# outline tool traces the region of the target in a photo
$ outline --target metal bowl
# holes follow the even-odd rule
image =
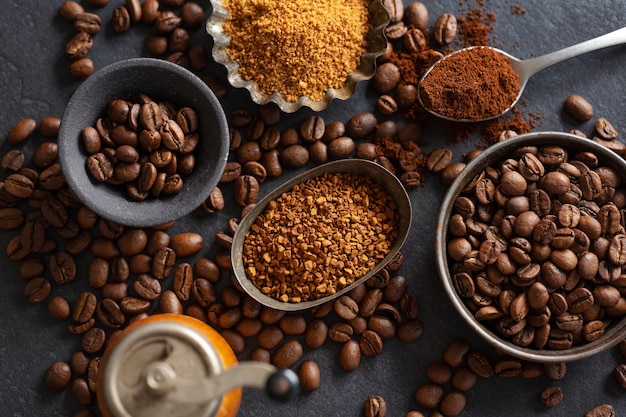
[[[93,74],[75,91],[68,104],[62,119],[59,135],[59,158],[67,183],[82,202],[100,216],[128,226],[147,227],[166,223],[184,216],[199,206],[209,195],[220,179],[228,157],[229,145],[227,120],[220,103],[207,85],[191,72],[177,65],[164,60],[149,58],[135,58],[117,62],[106,67]],[[184,179],[184,188],[176,195],[153,197],[140,202],[130,200],[119,187],[92,180],[85,166],[88,156],[82,144],[81,131],[85,126],[93,126],[98,118],[102,117],[108,103],[117,98],[130,99],[139,93],[146,94],[157,101],[169,101],[177,107],[190,106],[197,112],[200,120],[200,140],[195,152],[196,165],[192,173]]]
[[[371,20],[371,27],[367,37],[367,49],[360,59],[360,65],[355,71],[348,74],[345,85],[341,88],[327,90],[322,100],[314,101],[307,97],[300,97],[296,102],[288,101],[277,91],[271,94],[261,91],[257,83],[253,80],[245,80],[239,74],[239,64],[228,56],[227,50],[230,44],[230,37],[223,32],[223,25],[228,16],[228,12],[220,0],[210,0],[213,11],[206,24],[206,29],[213,39],[212,56],[217,63],[221,64],[226,68],[228,81],[234,88],[244,88],[249,91],[252,100],[260,106],[271,102],[276,103],[281,110],[286,113],[292,113],[303,107],[308,107],[315,111],[321,111],[327,108],[333,99],[347,100],[353,95],[359,82],[372,78],[376,70],[376,59],[386,50],[387,42],[384,31],[390,19],[388,12],[382,4],[381,0],[371,0],[368,7]]]
[[[522,359],[543,363],[576,361],[606,350],[623,340],[626,335],[626,317],[614,321],[600,338],[594,341],[562,350],[537,349],[530,347],[520,347],[501,337],[491,329],[477,320],[456,291],[452,281],[447,253],[448,227],[455,200],[472,179],[486,168],[494,165],[510,156],[514,150],[526,146],[537,146],[558,145],[570,151],[590,151],[597,155],[601,163],[615,168],[622,176],[622,181],[626,185],[626,161],[609,149],[588,139],[566,133],[556,132],[535,132],[521,135],[493,145],[484,151],[476,158],[469,163],[449,188],[441,204],[436,228],[435,245],[437,267],[445,292],[458,313],[468,326],[482,338],[501,352]]]
[[[231,256],[234,274],[238,282],[245,292],[263,305],[279,310],[288,311],[295,311],[307,309],[327,302],[346,293],[356,286],[370,278],[388,264],[391,260],[400,250],[410,230],[412,212],[410,199],[404,187],[395,175],[376,163],[367,160],[357,159],[349,159],[330,162],[313,168],[297,176],[277,187],[256,204],[254,208],[241,220],[234,235],[231,250]],[[263,294],[248,278],[245,271],[243,261],[243,247],[246,234],[259,215],[263,212],[267,205],[282,194],[291,190],[295,185],[320,176],[325,173],[349,173],[372,178],[385,189],[397,204],[399,218],[398,235],[389,252],[376,266],[354,282],[332,295],[298,303],[284,302]]]

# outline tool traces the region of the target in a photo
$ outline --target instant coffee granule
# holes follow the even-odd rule
[[[320,0],[313,2],[306,0],[281,1],[277,0],[225,0],[224,5],[229,12],[223,28],[231,41],[227,54],[240,65],[239,72],[242,78],[256,82],[261,90],[268,94],[280,92],[288,102],[294,102],[304,95],[315,101],[322,99],[327,89],[344,87],[349,72],[357,70],[361,55],[365,52],[367,41],[366,36],[370,26],[367,2],[363,0]]]
[[[247,232],[243,247],[243,263],[247,276],[264,294],[281,301],[294,303],[311,300],[332,294],[349,285],[369,271],[387,255],[397,236],[398,213],[396,203],[389,194],[372,179],[354,174],[326,174],[297,185],[291,190],[270,203]]]

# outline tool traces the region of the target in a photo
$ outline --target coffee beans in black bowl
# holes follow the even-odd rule
[[[455,308],[465,322],[484,339],[505,354],[536,362],[562,362],[579,360],[605,350],[621,341],[626,334],[626,266],[624,214],[626,207],[626,163],[621,156],[591,140],[566,133],[538,132],[517,136],[489,147],[468,165],[451,185],[441,205],[436,232],[437,267],[445,290]]]
[[[221,177],[228,157],[228,134],[227,121],[220,103],[207,85],[190,71],[168,61],[149,58],[134,58],[114,63],[93,74],[76,91],[70,100],[63,116],[59,134],[59,158],[67,183],[82,202],[100,216],[127,226],[146,227],[167,223],[190,213],[206,199]]]

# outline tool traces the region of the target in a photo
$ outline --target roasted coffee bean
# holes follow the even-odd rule
[[[286,168],[291,169],[295,169],[303,167],[308,161],[310,155],[308,149],[302,145],[296,144],[285,148],[279,156],[280,165]],[[270,170],[266,164],[264,164],[269,174]]]
[[[161,249],[156,252],[153,258],[152,274],[155,278],[160,279],[165,279],[170,275],[176,261],[176,253],[171,247],[167,247]]]
[[[176,266],[174,276],[173,285],[173,289],[178,298],[182,301],[188,301],[191,296],[191,292],[193,285],[193,270],[191,265],[187,263],[181,263]]]
[[[467,364],[470,369],[477,375],[481,377],[486,378],[493,375],[494,371],[493,366],[489,358],[483,353],[475,351],[468,354],[467,359]]]
[[[366,400],[364,406],[364,412],[366,417],[385,417],[387,410],[387,406],[385,401],[382,397],[378,396],[369,396]]]
[[[399,83],[401,77],[400,70],[396,64],[388,62],[379,66],[376,71],[370,85],[377,93],[382,95],[390,93]],[[372,122],[375,118],[374,116],[367,113],[362,114],[354,117],[348,121],[347,128],[347,135],[355,139],[361,139],[367,136],[373,129]],[[360,121],[362,125],[354,125],[355,121]],[[407,32],[405,27],[403,35]],[[367,127],[367,129],[363,131],[363,127]]]
[[[49,260],[49,266],[51,275],[54,281],[58,284],[67,284],[75,279],[77,274],[76,265],[72,256],[66,252],[59,252],[52,255]]]
[[[383,346],[383,342],[381,337],[375,332],[371,330],[367,330],[361,334],[359,341],[359,346],[363,354],[367,356],[374,356],[378,355],[382,352]]]
[[[77,378],[71,381],[70,387],[70,391],[73,398],[81,405],[88,406],[92,404],[94,400],[94,395],[89,388],[87,380],[83,378]]]
[[[257,341],[260,347],[270,350],[276,347],[284,338],[284,334],[277,325],[268,325],[259,332],[257,336]]]
[[[159,299],[159,304],[160,308],[164,313],[181,314],[183,313],[183,306],[181,302],[176,295],[172,290],[164,290]]]
[[[104,346],[106,339],[106,335],[103,329],[97,327],[93,327],[83,334],[81,346],[84,351],[89,354],[94,354],[100,351]]]
[[[348,339],[342,346],[339,355],[339,364],[342,369],[346,371],[352,371],[357,369],[360,363],[361,355],[361,350],[358,343],[353,339]]]
[[[87,372],[90,359],[84,352],[79,350],[73,353],[70,359],[69,363],[71,370],[75,375],[82,376],[86,374]]]
[[[20,151],[16,149],[11,149],[3,156],[1,161],[0,166],[4,171],[11,172],[16,172],[20,170],[24,165],[25,158],[24,154]]]
[[[453,41],[456,36],[457,32],[457,20],[455,16],[448,13],[446,13],[439,16],[433,28],[433,34],[435,39],[437,43],[441,45],[448,44]]]
[[[397,335],[398,339],[402,342],[408,343],[413,342],[417,340],[422,336],[424,329],[423,324],[420,320],[416,319],[410,319],[403,322],[398,326]]]
[[[279,346],[273,354],[271,359],[271,363],[278,368],[283,369],[289,368],[299,361],[302,356],[303,352],[302,346],[300,342],[296,340],[288,340]]]
[[[444,388],[437,384],[427,383],[421,385],[417,387],[414,394],[414,398],[418,405],[429,409],[433,409],[438,407],[445,393]]]
[[[453,158],[452,152],[447,148],[438,148],[430,154],[427,160],[426,165],[429,170],[433,172],[439,172],[443,170],[450,165]]]
[[[54,319],[59,320],[65,320],[70,317],[71,309],[68,300],[61,296],[53,296],[49,301],[47,305],[49,313]]]
[[[93,47],[93,38],[86,32],[81,31],[76,34],[65,46],[65,51],[66,55],[72,59],[76,59],[85,58],[89,53]]]
[[[563,394],[561,388],[557,386],[552,386],[543,390],[540,394],[540,399],[542,404],[546,407],[553,407],[561,403],[563,399]]]
[[[322,319],[314,319],[308,322],[305,333],[305,343],[308,347],[312,349],[316,349],[320,347],[325,343],[328,333],[329,329],[327,323]]]
[[[46,371],[44,379],[46,386],[47,387],[52,390],[59,391],[63,390],[68,387],[71,381],[72,373],[70,366],[67,362],[58,361],[53,363],[52,363]]]
[[[297,372],[299,379],[300,383],[300,387],[305,391],[310,392],[317,390],[319,388],[321,380],[319,367],[315,361],[309,359],[304,361],[300,364]]]
[[[91,35],[98,33],[101,29],[102,22],[100,17],[94,13],[90,13],[84,12],[77,15],[73,22],[74,28],[79,32],[84,32]]]
[[[564,110],[570,115],[576,119],[580,121],[585,121],[589,120],[593,117],[594,111],[592,106],[586,99],[581,96],[576,94],[572,94],[567,97],[564,103]]]
[[[193,255],[197,253],[202,249],[203,245],[203,240],[202,236],[198,233],[192,232],[183,232],[175,235],[171,238],[170,245],[171,249],[175,252],[176,257],[188,257]]]
[[[191,292],[195,300],[202,306],[206,308],[217,301],[217,296],[215,288],[211,282],[206,279],[202,278],[196,278],[193,282]]]
[[[123,6],[119,6],[114,9],[111,20],[111,25],[115,33],[121,33],[125,32],[129,30],[131,25],[131,18],[129,12],[127,8]]]
[[[254,176],[250,175],[241,175],[235,180],[234,185],[234,194],[235,200],[239,205],[243,206],[256,203],[258,197],[259,189],[259,184],[257,180]]]
[[[103,325],[109,328],[114,329],[119,328],[123,325],[125,321],[125,317],[119,306],[113,299],[109,298],[105,298],[97,303],[96,313],[98,318]]]
[[[449,392],[445,393],[441,400],[439,407],[443,416],[456,416],[462,413],[466,405],[467,401],[466,395],[463,392],[454,390]]]
[[[452,375],[452,371],[450,367],[446,364],[442,362],[436,361],[427,366],[425,372],[426,376],[431,382],[436,384],[443,385],[449,382]]]
[[[353,328],[348,323],[344,322],[334,322],[328,329],[328,337],[332,340],[336,342],[343,343],[350,339],[353,336],[354,332]]]
[[[600,404],[585,413],[584,417],[616,417],[616,413],[613,407],[609,404]]]

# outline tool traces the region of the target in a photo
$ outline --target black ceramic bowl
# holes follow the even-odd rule
[[[565,362],[579,360],[608,349],[623,340],[626,334],[626,317],[615,318],[600,338],[589,342],[575,345],[571,348],[560,350],[535,348],[531,345],[526,347],[519,346],[504,338],[491,327],[476,319],[475,315],[466,305],[463,298],[458,293],[453,282],[447,251],[449,221],[457,198],[474,178],[488,167],[496,166],[520,148],[528,146],[540,147],[554,145],[563,147],[570,153],[585,151],[594,153],[602,165],[613,167],[621,176],[622,188],[626,182],[626,161],[618,154],[591,140],[566,133],[556,132],[538,132],[521,135],[491,146],[469,163],[449,188],[441,204],[436,230],[435,244],[437,268],[446,293],[458,313],[471,329],[501,352],[519,358],[536,362]]]
[[[127,226],[146,227],[162,224],[175,220],[191,212],[206,199],[221,177],[228,157],[229,145],[227,121],[221,105],[209,87],[194,74],[180,66],[164,60],[148,58],[135,58],[114,63],[94,73],[73,94],[63,116],[59,134],[59,158],[67,183],[83,203],[100,216]],[[200,140],[195,152],[195,167],[190,175],[184,178],[184,187],[178,194],[147,199],[140,202],[129,199],[122,187],[98,182],[92,179],[86,168],[87,154],[82,143],[81,130],[87,126],[94,126],[97,119],[103,116],[108,103],[115,99],[131,99],[139,93],[146,94],[156,101],[168,101],[178,108],[186,106],[193,108],[198,115],[200,122],[199,130]]]

